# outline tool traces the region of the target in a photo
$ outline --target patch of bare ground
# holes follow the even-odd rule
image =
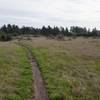
[[[49,100],[46,90],[44,84],[41,74],[39,70],[36,62],[34,58],[32,56],[30,60],[31,60],[32,69],[34,78],[34,88],[35,94],[35,98],[31,100]]]
[[[34,94],[31,98],[31,100],[49,100],[48,96],[44,83],[42,76],[37,63],[35,58],[33,56],[31,49],[26,46],[22,44],[19,44],[27,50],[28,57],[32,67],[33,76],[34,84],[33,82],[34,86],[33,84]]]

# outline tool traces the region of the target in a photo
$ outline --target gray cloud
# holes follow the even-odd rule
[[[43,25],[48,25],[55,26],[53,25],[62,26],[68,26],[79,25],[89,27],[96,27],[100,28],[100,24],[99,26],[100,20],[99,21],[100,15],[100,1],[98,0],[0,0],[0,24],[6,24],[8,23],[22,25],[27,25],[31,26],[32,25],[36,27],[40,27]]]

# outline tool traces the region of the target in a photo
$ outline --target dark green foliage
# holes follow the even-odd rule
[[[70,33],[71,31],[72,35],[77,36],[85,36],[89,33],[88,32],[86,28],[78,27],[76,26],[75,28],[74,26],[70,28]]]
[[[71,31],[72,36],[83,36],[87,37],[94,36],[100,36],[100,31],[95,28],[94,28],[91,32],[89,28],[88,31],[84,26],[84,28],[76,26],[75,28],[74,26],[70,28],[70,33]]]
[[[0,35],[0,41],[10,41],[12,39],[11,35],[6,34],[1,32]]]
[[[81,36],[87,37],[92,36],[100,36],[100,31],[95,28],[91,31],[89,30],[91,29],[86,29],[84,26],[84,28],[76,26],[72,26],[70,29],[70,32],[66,26],[66,28],[60,27],[60,28],[56,26],[52,27],[49,26],[47,27],[44,26],[41,28],[28,27],[24,26],[20,28],[16,25],[12,25],[8,24],[9,25],[4,25],[0,28],[0,32],[5,34],[1,35],[0,36],[0,40],[11,40],[12,35],[13,36],[24,35],[30,35],[37,36],[42,35],[44,36],[53,38],[58,37],[63,38],[65,36],[74,36],[72,37]]]
[[[0,41],[10,41],[12,39],[10,35],[9,35],[4,34],[0,35]]]

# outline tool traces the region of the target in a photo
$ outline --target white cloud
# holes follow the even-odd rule
[[[89,27],[96,27],[100,28],[100,24],[99,26],[100,20],[100,1],[98,0],[0,0],[0,24],[6,24],[8,23],[22,25],[27,25],[31,26],[31,25],[36,27],[40,27],[43,25],[48,25],[55,26],[53,25],[62,26],[70,26],[77,25]]]

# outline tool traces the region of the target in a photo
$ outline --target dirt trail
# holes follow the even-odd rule
[[[41,74],[39,70],[36,62],[34,58],[31,58],[31,62],[32,68],[34,79],[34,87],[35,91],[34,89],[35,93],[35,100],[49,100],[47,94],[46,89],[45,89],[43,80]]]
[[[33,57],[31,49],[26,46],[22,44],[19,44],[26,49],[28,54],[29,59],[32,67],[33,77],[34,82],[33,86],[34,90],[34,96],[30,99],[33,100],[49,100],[45,86],[40,72],[38,65],[35,58]]]

